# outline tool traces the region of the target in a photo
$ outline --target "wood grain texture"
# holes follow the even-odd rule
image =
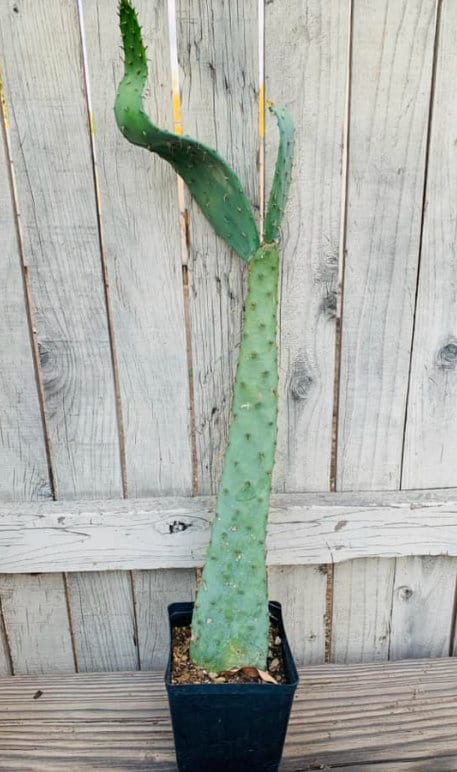
[[[406,7],[393,1],[355,0],[353,9],[350,132],[347,205],[346,254],[345,258],[337,472],[338,490],[391,489],[399,487],[405,410],[420,237],[422,202],[435,25],[435,0],[415,0]]]
[[[390,655],[391,659],[448,656],[450,652],[452,620],[454,611],[456,572],[457,560],[450,558],[409,558],[396,560],[396,565],[391,627]]]
[[[32,576],[24,574],[17,576],[0,575],[0,593],[2,600],[2,608],[6,625],[12,662],[15,674],[58,673],[74,673],[75,665],[62,574]]]
[[[213,0],[209,3],[198,0],[176,0],[178,48],[181,84],[182,119],[184,132],[215,148],[235,170],[254,207],[258,209],[258,176],[257,163],[258,141],[258,3],[254,0],[233,3],[229,0]],[[231,406],[233,384],[238,355],[243,304],[244,271],[241,260],[218,239],[195,205],[188,201],[190,215],[189,290],[192,331],[193,380],[194,384],[198,489],[201,494],[215,493],[221,472]]]
[[[169,626],[167,610],[168,604],[179,601],[190,601],[194,599],[195,593],[195,572],[190,570],[175,569],[166,569],[155,571],[137,571],[133,573],[134,579],[133,583],[135,595],[137,615],[140,666],[142,670],[164,669],[168,660],[169,650]]]
[[[27,318],[27,311],[24,292],[11,186],[9,182],[8,162],[0,116],[0,253],[2,257],[0,264],[0,283],[1,303],[0,328],[0,501],[41,499],[51,497],[43,433]]]
[[[281,769],[287,772],[328,767],[350,769],[402,769],[400,762],[405,763],[404,770],[451,770],[450,758],[457,758],[457,660],[445,659],[347,666],[337,665],[300,668],[300,683],[294,703]],[[171,726],[162,674],[142,672],[62,676],[8,677],[0,682],[0,764],[1,768],[52,772],[64,770],[139,769],[175,770]]]
[[[84,26],[94,134],[94,143],[105,256],[107,265],[124,423],[126,489],[129,495],[190,494],[192,475],[189,417],[190,413],[181,262],[181,241],[176,176],[164,161],[127,143],[116,126],[112,110],[116,87],[122,75],[122,58],[119,54],[120,35],[117,16],[107,4],[98,0],[83,0]],[[148,49],[150,77],[146,103],[153,120],[165,128],[172,129],[171,78],[166,4],[162,2],[141,2],[136,4]],[[111,667],[104,657],[103,639],[98,636],[100,661],[112,669],[130,669],[138,659],[138,639],[143,640],[158,623],[157,613],[149,604],[143,605],[144,595],[134,598],[136,616],[132,604],[117,608],[119,597],[127,601],[130,578],[111,574],[112,598],[108,604],[113,610],[111,631],[116,640]],[[144,652],[148,662],[157,656],[157,651]],[[141,622],[141,629],[130,630],[137,619]],[[82,634],[90,641],[91,636],[83,629]]]
[[[268,574],[269,597],[280,602],[282,606],[283,616],[288,638],[296,663],[300,665],[320,664],[324,661],[325,639],[325,623],[327,576],[327,570],[325,565],[318,566],[296,566],[270,567]]]
[[[12,5],[2,6],[0,19],[3,35],[7,92],[12,103],[11,144],[16,171],[19,203],[24,235],[24,253],[28,265],[35,313],[51,448],[51,458],[57,494],[66,498],[100,495],[121,495],[122,487],[110,344],[102,272],[87,105],[85,95],[78,16],[76,2],[24,3],[16,14]],[[122,616],[122,608],[117,609],[118,599],[122,597],[122,584],[113,574],[111,601],[113,618]],[[82,584],[95,583],[87,599],[88,607],[95,596],[106,597],[105,583],[97,591],[98,576],[83,579]],[[38,669],[46,669],[55,649],[50,644]],[[57,579],[52,578],[48,593],[57,594]],[[46,606],[38,603],[27,613],[35,614]],[[84,630],[75,630],[75,639],[87,638]],[[57,605],[63,609],[67,603],[63,593]],[[42,620],[36,619],[36,630],[41,630]],[[30,625],[29,635],[34,636],[34,625]],[[117,666],[115,653],[111,667]]]
[[[337,460],[337,490],[352,490],[400,487],[403,437],[420,239],[428,121],[432,82],[433,49],[436,23],[436,0],[416,0],[404,7],[395,2],[377,3],[372,0],[354,0],[352,11],[352,51],[344,278]],[[354,650],[346,649],[349,662],[358,656],[362,630],[355,637],[348,620],[356,620],[355,610],[360,594],[359,587],[350,585],[343,596],[353,598],[347,609],[348,627],[344,631],[342,614],[338,636],[357,642]],[[361,571],[366,579],[365,596],[388,602],[368,564],[356,567],[354,576]],[[386,608],[370,610],[375,619],[385,619]],[[336,567],[335,582],[341,570],[349,578],[351,569]],[[376,645],[371,654],[375,660],[382,651]],[[364,656],[371,658],[366,647]]]
[[[282,245],[282,271],[280,305],[280,411],[277,456],[274,477],[275,490],[291,492],[329,489],[334,389],[335,345],[342,194],[342,164],[346,85],[346,63],[349,29],[349,3],[338,0],[294,0],[287,4],[287,14],[280,2],[267,3],[265,7],[265,68],[267,97],[290,111],[295,125],[295,149],[292,183],[283,224]],[[277,152],[277,131],[274,118],[266,115],[266,177],[271,182]]]
[[[17,573],[24,571],[96,571],[104,569],[192,568],[203,564],[214,511],[214,497],[162,498],[157,499],[60,502],[0,506],[0,572]],[[283,494],[273,496],[269,522],[268,561],[270,565],[298,566],[347,561],[353,558],[434,555],[457,555],[456,529],[457,515],[457,490],[451,489],[433,491],[375,492],[324,494]]]
[[[51,496],[43,431],[27,316],[27,309],[21,269],[20,245],[17,232],[6,140],[7,120],[7,104],[2,90],[1,73],[4,67],[0,53],[0,95],[4,112],[0,117],[0,255],[0,291],[1,295],[0,340],[0,501],[29,500],[47,498]],[[0,591],[0,676],[10,674],[11,665],[2,610],[2,597]]]
[[[457,162],[456,128],[457,116],[456,90],[454,73],[457,65],[455,42],[457,31],[457,6],[453,3],[443,3],[441,11],[431,131],[422,245],[406,430],[402,488],[414,488],[420,482],[421,487],[444,487],[452,485],[456,477],[455,462],[457,451],[457,412],[455,408],[457,397],[457,257],[455,223],[457,215],[457,176],[454,172]]]
[[[131,579],[130,572],[124,571],[113,576],[113,571],[93,574],[83,573],[67,574],[68,595],[74,637],[78,672],[85,672],[133,670],[138,669],[138,646]]]
[[[107,263],[124,421],[127,488],[130,496],[185,494],[191,491],[191,465],[187,363],[181,268],[181,248],[176,176],[167,164],[156,156],[127,143],[116,126],[113,109],[116,87],[123,73],[118,17],[111,4],[100,0],[84,0],[83,5],[96,156],[105,257]],[[147,107],[154,122],[165,129],[173,129],[171,91],[171,81],[166,2],[144,0],[135,4],[148,48],[149,76]]]
[[[28,0],[17,14],[10,3],[2,4],[0,13],[1,39],[5,65],[5,84],[7,97],[11,105],[11,145],[16,174],[19,204],[24,240],[24,251],[31,283],[48,416],[48,426],[53,452],[53,464],[59,494],[66,497],[97,495],[119,495],[121,489],[117,431],[110,349],[101,270],[86,104],[84,100],[76,4],[57,0]]]
[[[331,661],[339,663],[352,663],[377,661],[389,658],[390,622],[395,569],[395,561],[387,559],[351,560],[338,566],[335,570],[333,597],[333,617],[331,647]]]

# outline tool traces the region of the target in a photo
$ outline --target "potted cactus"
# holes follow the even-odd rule
[[[279,124],[279,152],[261,242],[249,202],[236,175],[226,162],[212,149],[191,138],[158,129],[143,111],[143,92],[147,77],[147,61],[136,13],[128,0],[120,0],[120,25],[123,44],[125,73],[116,93],[115,110],[116,123],[127,140],[159,155],[177,171],[214,230],[248,266],[249,278],[241,345],[233,398],[232,417],[210,544],[195,604],[174,604],[169,608],[171,630],[191,623],[190,661],[209,675],[257,669],[258,683],[221,683],[217,677],[212,683],[172,684],[171,659],[166,676],[179,769],[186,770],[276,770],[279,764],[292,700],[298,678],[283,629],[280,604],[268,603],[265,541],[277,431],[277,305],[279,262],[278,236],[290,181],[293,149],[293,124],[286,110],[270,107]],[[274,622],[284,658],[285,683],[272,685],[266,676],[270,630]]]

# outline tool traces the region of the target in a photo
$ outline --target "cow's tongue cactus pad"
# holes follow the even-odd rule
[[[235,173],[215,151],[188,137],[161,130],[153,124],[143,110],[143,92],[147,77],[146,57],[136,13],[127,0],[120,0],[120,24],[124,50],[125,72],[116,96],[115,115],[119,128],[129,141],[156,153],[171,164],[187,185],[193,197],[216,232],[248,264],[249,278],[240,351],[233,398],[232,417],[210,544],[192,619],[191,657],[194,663],[214,672],[246,666],[266,669],[269,624],[265,549],[266,533],[277,432],[277,304],[279,265],[278,236],[289,187],[293,150],[293,126],[289,114],[283,109],[270,108],[276,115],[280,132],[278,157],[265,222],[264,240],[261,244],[250,204]]]

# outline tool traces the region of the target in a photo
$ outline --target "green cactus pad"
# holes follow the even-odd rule
[[[277,426],[277,367],[276,322],[279,259],[277,245],[262,245],[249,263],[249,287],[246,302],[242,339],[233,400],[233,414],[210,544],[193,615],[191,653],[192,661],[210,671],[217,672],[243,666],[253,666],[265,670],[268,650],[268,613],[265,544]]]
[[[259,246],[259,236],[250,204],[235,173],[216,151],[190,138],[159,129],[143,111],[143,93],[148,73],[146,56],[136,12],[127,0],[121,0],[119,7],[120,23],[124,52],[124,76],[118,88],[115,104],[115,115],[118,126],[126,138],[132,143],[148,149],[170,163],[186,184],[203,213],[219,236],[245,261],[249,261]]]
[[[294,146],[294,128],[291,116],[284,108],[279,108],[269,105],[269,109],[276,117],[280,135],[279,146],[273,182],[269,199],[264,229],[264,241],[269,242],[277,241],[290,185]]]

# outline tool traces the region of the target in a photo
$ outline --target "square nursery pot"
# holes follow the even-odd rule
[[[180,772],[274,772],[278,769],[286,734],[289,716],[298,679],[298,675],[284,630],[280,603],[269,602],[270,616],[277,622],[282,643],[287,683],[278,685],[260,684],[171,684],[172,644],[170,644],[170,656],[165,677],[173,728],[177,761]],[[193,603],[172,603],[168,608],[171,634],[174,627],[191,624]]]

